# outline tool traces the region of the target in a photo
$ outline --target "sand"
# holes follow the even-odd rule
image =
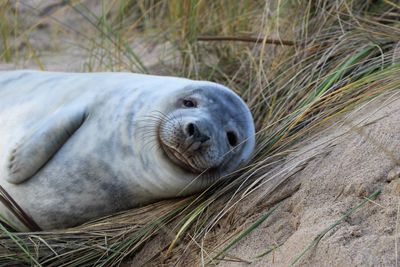
[[[374,101],[335,124],[324,132],[312,137],[308,145],[300,148],[287,159],[294,157],[300,160],[310,159],[304,169],[295,174],[283,187],[292,190],[291,196],[282,201],[280,207],[259,227],[227,253],[250,262],[250,266],[289,266],[322,231],[336,222],[345,213],[375,191],[381,188],[382,192],[377,199],[368,203],[326,234],[319,243],[299,260],[296,265],[301,266],[396,266],[398,259],[398,221],[400,202],[400,94],[394,94]],[[262,187],[251,198],[240,204],[242,210],[246,210],[246,206],[252,206],[251,202],[263,193]],[[221,266],[248,266],[247,263],[226,262],[221,262]],[[245,225],[251,225],[262,213],[258,213],[246,220]],[[274,247],[278,247],[264,257],[255,259],[256,256]],[[316,149],[324,152],[315,157],[311,156]],[[282,194],[283,188],[275,194]]]

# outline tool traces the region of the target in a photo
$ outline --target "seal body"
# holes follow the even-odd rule
[[[62,73],[31,71],[0,72],[0,184],[7,192],[42,229],[59,229],[74,226],[88,220],[149,203],[162,199],[192,194],[206,188],[217,179],[233,171],[250,158],[254,145],[254,129],[253,120],[247,107],[239,97],[224,86],[209,82],[170,77],[123,73]],[[5,218],[24,230],[24,228],[2,204],[0,211]]]

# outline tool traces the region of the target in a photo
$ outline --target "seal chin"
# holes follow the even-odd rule
[[[199,168],[195,165],[182,153],[176,149],[165,144],[160,140],[161,147],[162,149],[173,164],[177,165],[179,167],[184,170],[194,174],[200,174],[206,171],[206,169],[203,170]]]
[[[160,135],[160,132],[158,132],[157,137],[160,148],[172,164],[189,173],[197,175],[216,173],[217,169],[216,167],[208,167],[208,168],[201,166],[196,166],[194,159],[197,156],[193,154],[188,154],[183,151],[179,151],[179,144],[176,149],[176,147],[163,141]]]

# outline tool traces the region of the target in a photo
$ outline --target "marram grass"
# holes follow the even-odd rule
[[[180,57],[178,65],[168,68],[168,74],[216,81],[227,85],[240,94],[249,104],[255,119],[257,131],[257,148],[253,159],[247,166],[233,174],[233,178],[217,182],[204,192],[187,198],[164,201],[140,208],[105,217],[71,229],[32,233],[15,233],[1,226],[0,245],[0,266],[26,265],[31,266],[115,266],[137,253],[157,234],[170,241],[146,263],[162,258],[172,264],[199,263],[204,255],[201,265],[218,263],[233,247],[262,223],[266,224],[271,213],[279,214],[279,208],[267,207],[256,201],[249,211],[261,211],[262,216],[254,224],[244,228],[238,228],[237,233],[207,243],[207,236],[226,218],[235,218],[235,207],[261,185],[265,188],[265,197],[270,196],[290,175],[301,167],[304,162],[294,162],[279,173],[271,173],[272,168],[280,163],[290,153],[290,149],[322,126],[377,96],[392,93],[400,88],[400,53],[396,48],[400,39],[399,6],[393,1],[330,1],[326,0],[312,1],[236,1],[231,6],[225,1],[198,0],[178,1],[155,0],[124,1],[101,1],[103,14],[99,17],[82,1],[69,1],[56,12],[68,9],[82,17],[92,31],[68,30],[82,37],[81,48],[88,52],[89,63],[86,70],[129,70],[139,72],[151,72],[129,43],[137,36],[154,36],[150,41],[161,43],[170,41]],[[7,61],[26,59],[26,53],[12,46],[12,40],[17,35],[23,37],[36,30],[34,26],[27,30],[17,23],[20,15],[14,12],[3,14],[11,2],[2,3],[0,57]],[[203,42],[196,40],[200,36],[244,36],[268,38],[270,34],[294,42],[293,46],[272,45],[265,42],[243,44],[235,41]],[[57,23],[57,12],[40,17]],[[28,50],[34,51],[39,65],[40,51],[28,46]],[[32,7],[32,13],[39,12]],[[67,25],[59,24],[67,30]]]

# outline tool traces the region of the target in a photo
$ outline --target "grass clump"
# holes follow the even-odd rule
[[[213,1],[205,0],[171,1],[161,0],[143,1],[101,1],[101,13],[95,13],[86,1],[67,1],[58,9],[40,16],[41,20],[47,20],[62,26],[68,34],[81,38],[80,48],[87,52],[86,70],[124,70],[148,73],[160,73],[221,82],[240,94],[249,105],[255,119],[257,134],[257,147],[252,163],[232,175],[234,179],[219,181],[203,193],[178,201],[166,201],[97,220],[76,228],[59,231],[32,233],[9,233],[3,229],[0,239],[0,265],[33,264],[51,266],[113,266],[139,251],[153,236],[162,235],[170,242],[151,259],[164,258],[165,262],[179,264],[184,260],[192,262],[198,259],[185,259],[185,255],[207,254],[205,261],[215,262],[232,247],[269,217],[270,213],[265,214],[256,224],[240,231],[235,235],[216,241],[212,249],[215,253],[205,253],[203,242],[223,218],[234,218],[235,207],[259,187],[266,186],[265,194],[269,195],[290,176],[293,171],[303,165],[299,162],[277,174],[271,172],[272,167],[282,162],[292,146],[300,142],[326,122],[374,97],[398,89],[400,85],[400,60],[395,51],[400,35],[399,6],[392,1],[334,0],[300,1]],[[148,44],[170,44],[168,52],[178,57],[174,64],[161,58],[156,66],[147,66],[132,44],[138,41]],[[59,9],[69,10],[85,23],[84,32],[59,20],[56,15]],[[234,41],[199,41],[207,37],[251,37],[254,42],[245,43]],[[14,34],[25,35],[15,26],[1,24],[1,34],[7,38]],[[16,51],[1,52],[2,57],[11,60]],[[9,12],[4,18],[19,19]],[[258,210],[255,202],[248,210]],[[2,48],[10,47],[4,38]],[[283,40],[290,41],[290,45],[284,44]],[[270,39],[277,41],[272,46]]]
[[[13,21],[12,17],[16,17],[17,14],[12,9],[8,1],[2,1],[0,4],[0,16],[2,20],[0,24],[0,49],[1,53],[0,55],[0,59],[6,62],[11,62],[14,51],[12,50],[11,37],[18,29],[18,25],[14,25],[16,20]],[[14,16],[6,16],[7,13],[12,13]]]

